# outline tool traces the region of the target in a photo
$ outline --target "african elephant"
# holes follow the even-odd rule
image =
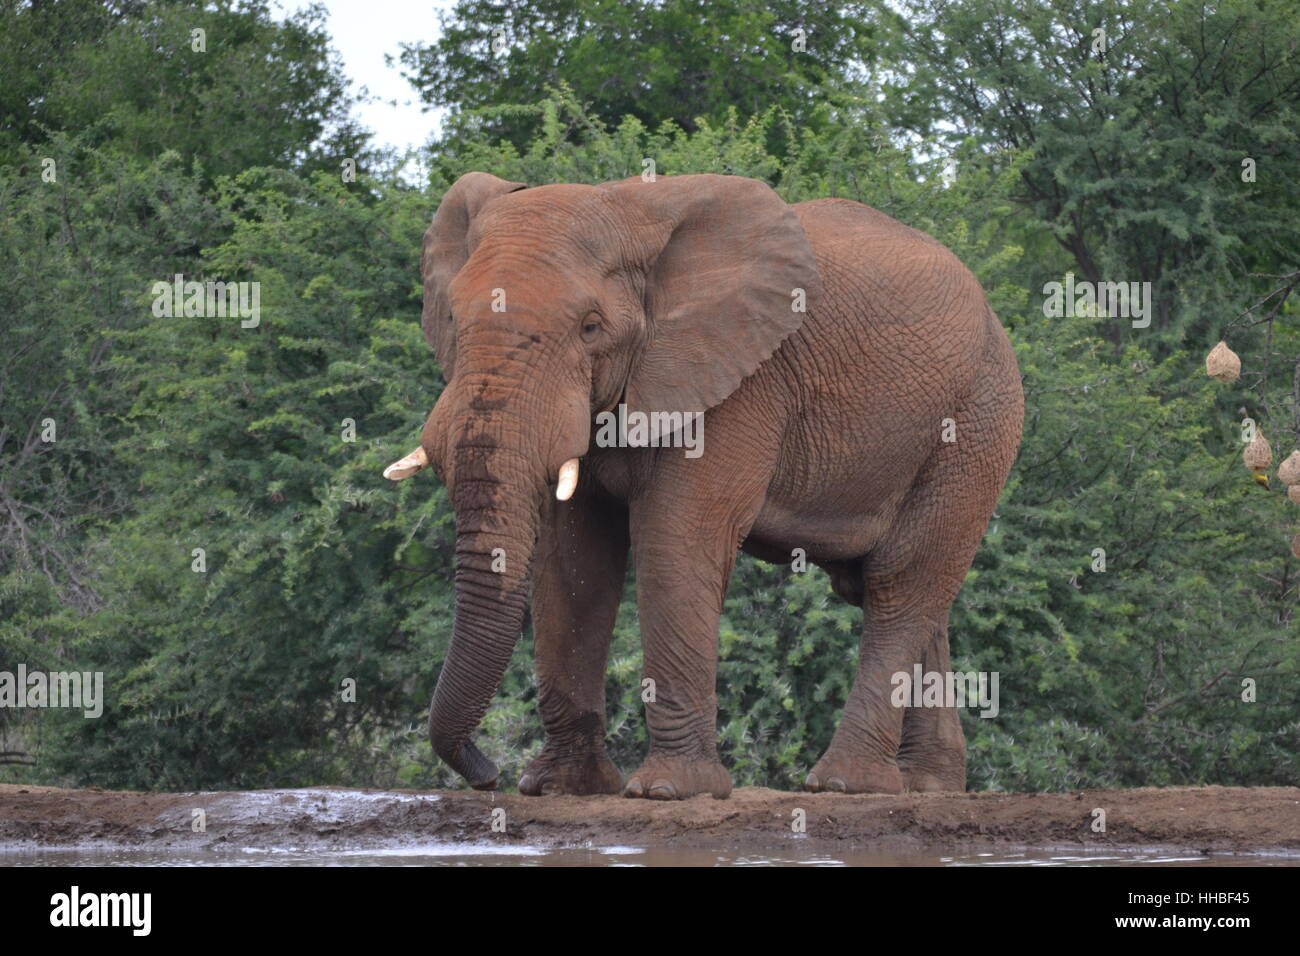
[[[477,789],[494,788],[499,771],[470,740],[497,689],[519,635],[531,587],[539,706],[547,741],[519,780],[522,793],[611,793],[661,799],[729,795],[732,782],[717,753],[715,679],[720,612],[738,548],[773,562],[789,562],[796,548],[828,573],[837,595],[865,609],[856,678],[830,745],[804,783],[813,791],[964,790],[965,744],[956,709],[894,706],[891,674],[949,671],[947,620],[1017,451],[1023,420],[1023,395],[1013,351],[978,282],[942,244],[863,204],[835,198],[788,205],[764,182],[734,176],[698,175],[531,188],[476,171],[448,189],[424,238],[422,328],[448,380],[412,452],[384,472],[396,480],[430,465],[447,486],[456,518],[455,616],[451,643],[432,701],[428,727],[435,752]],[[645,706],[650,753],[625,784],[606,753],[604,684],[608,648],[629,554],[633,556],[645,677],[653,681],[654,700]],[[598,416],[619,408],[660,422],[635,448],[598,440]],[[703,454],[672,446],[689,421],[702,422]]]

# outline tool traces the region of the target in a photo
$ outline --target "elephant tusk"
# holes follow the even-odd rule
[[[562,465],[559,472],[556,494],[556,498],[561,501],[566,501],[570,499],[577,485],[579,474],[579,458],[571,458]]]
[[[417,448],[402,459],[389,465],[383,472],[383,477],[395,481],[402,480],[415,474],[428,466],[428,457],[422,446]]]

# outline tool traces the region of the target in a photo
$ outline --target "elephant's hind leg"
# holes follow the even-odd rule
[[[902,677],[913,683],[917,664],[924,675],[937,674],[946,687],[950,669],[947,633],[949,610],[965,578],[996,502],[1014,451],[1014,443],[1002,440],[1002,432],[1013,425],[976,407],[957,416],[956,443],[942,445],[918,479],[886,539],[864,561],[864,623],[856,678],[831,745],[807,777],[806,786],[813,790],[898,793],[904,789],[965,790],[965,744],[956,707],[921,696],[921,706]]]
[[[898,760],[905,710],[894,700],[894,674],[912,674],[913,664],[921,659],[926,635],[934,632],[937,622],[918,607],[894,606],[867,597],[857,673],[840,722],[829,747],[805,779],[807,790],[854,793],[901,793],[906,785]]]
[[[937,579],[957,576],[955,567],[942,575],[920,563],[882,582],[868,583],[857,675],[830,747],[806,778],[805,787],[810,790],[856,793],[899,793],[906,789],[964,789],[965,750],[954,707],[911,708],[911,691],[902,687],[900,674],[911,680],[919,663],[924,672],[948,672],[945,621],[951,599]]]
[[[605,746],[605,682],[608,648],[623,589],[628,549],[627,512],[620,504],[582,494],[568,502],[549,501],[547,505],[535,560],[533,603],[536,665],[540,713],[547,737],[542,751],[528,766],[519,780],[519,791],[527,795],[620,793],[623,777],[607,756]]]
[[[904,712],[902,739],[897,760],[906,791],[939,792],[964,791],[966,782],[966,747],[958,709],[950,706],[932,707],[907,707]],[[924,673],[948,674],[951,669],[947,629],[945,625],[934,630],[922,662]]]

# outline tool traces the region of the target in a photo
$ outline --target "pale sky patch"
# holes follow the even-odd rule
[[[417,92],[402,76],[398,59],[402,43],[433,42],[441,32],[437,13],[452,9],[455,0],[322,0],[328,14],[327,28],[331,37],[331,47],[340,54],[354,94],[366,87],[372,101],[358,104],[353,111],[361,123],[372,130],[377,145],[404,148],[424,146],[437,131],[446,109],[424,112]],[[279,0],[284,12],[294,12],[310,5],[308,0]],[[393,56],[394,63],[390,66],[385,63],[385,54]]]

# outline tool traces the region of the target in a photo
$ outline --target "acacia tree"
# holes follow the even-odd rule
[[[140,297],[153,281],[199,268],[202,248],[222,241],[230,221],[215,199],[215,180],[256,163],[337,170],[340,156],[364,157],[364,137],[348,118],[346,83],[328,46],[323,9],[316,5],[278,21],[261,0],[193,5],[156,0],[32,2],[0,2],[0,248],[6,267],[0,271],[0,573],[0,670],[19,660],[35,667],[71,656],[86,616],[100,612],[106,604],[95,558],[107,528],[138,508],[140,469],[120,444],[132,429],[134,391],[120,373],[120,339],[151,321]],[[0,708],[0,720],[36,721],[34,714]],[[195,29],[205,32],[196,50]]]
[[[1250,292],[1247,273],[1285,273],[1293,270],[1300,239],[1294,183],[1300,179],[1300,23],[1289,0],[1053,0],[1029,5],[990,0],[904,0],[877,8],[891,22],[883,81],[891,96],[891,114],[914,133],[962,154],[964,161],[998,162],[999,151],[1023,155],[1014,201],[1049,227],[1082,279],[1151,282],[1155,298],[1154,322],[1162,354],[1185,338],[1208,345]],[[1125,333],[1126,323],[1114,322],[1108,329],[1115,342]]]
[[[781,106],[801,124],[822,124],[821,99],[826,86],[843,83],[873,54],[862,2],[830,3],[819,0],[661,0],[528,0],[461,0],[442,20],[441,36],[433,42],[404,44],[400,61],[426,104],[452,108],[450,145],[464,132],[464,121],[482,107],[533,103],[544,88],[567,85],[592,117],[612,127],[631,115],[652,129],[668,120],[691,132],[701,117],[719,122],[732,107],[747,117]],[[488,130],[522,147],[538,129],[535,114],[499,112],[477,120]]]
[[[0,67],[6,78],[0,97],[6,135],[0,133],[0,162],[7,147],[44,143],[52,131],[76,134],[85,145],[105,145],[148,163],[169,149],[200,163],[208,180],[259,164],[338,168],[339,157],[365,155],[365,134],[349,116],[353,103],[337,55],[330,50],[323,6],[315,3],[277,20],[267,0],[227,0],[201,5],[155,1],[106,4],[82,1],[24,4],[0,2]]]

